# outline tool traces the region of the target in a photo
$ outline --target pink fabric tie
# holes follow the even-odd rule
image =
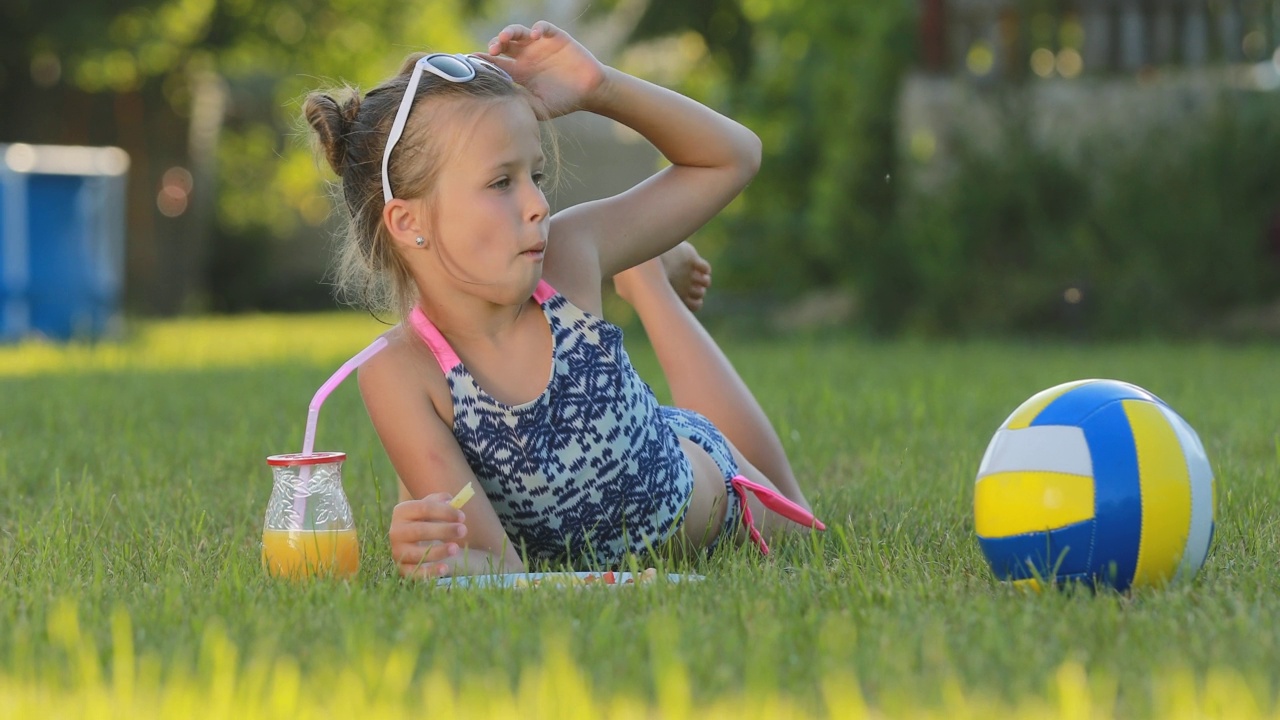
[[[765,507],[792,521],[807,527],[823,530],[827,527],[810,512],[772,489],[753,482],[740,474],[731,479],[731,483],[741,502],[743,522],[747,525],[750,539],[760,548],[763,554],[767,555],[770,551],[755,523],[747,498],[746,490],[751,490]]]

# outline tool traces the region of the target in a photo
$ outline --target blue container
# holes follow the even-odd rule
[[[124,214],[127,155],[120,149],[13,144],[0,146],[0,340],[13,341],[32,334],[54,339],[95,338],[114,333],[118,329],[124,264]]]

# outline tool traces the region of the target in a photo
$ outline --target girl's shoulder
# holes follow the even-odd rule
[[[603,280],[600,273],[598,257],[593,244],[579,233],[574,232],[563,224],[557,224],[558,215],[552,217],[551,229],[543,267],[543,278],[558,292],[579,308],[597,314],[602,314],[601,284]]]
[[[409,325],[407,321],[403,321],[382,334],[388,345],[359,368],[358,375],[361,391],[366,403],[385,393],[425,396],[438,411],[447,408],[450,416],[452,405],[448,385],[443,372],[430,351]]]

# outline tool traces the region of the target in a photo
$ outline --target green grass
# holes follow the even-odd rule
[[[420,681],[508,696],[545,657],[575,667],[600,703],[627,697],[671,709],[672,683],[685,683],[692,706],[708,708],[735,698],[777,698],[806,713],[819,711],[834,679],[854,679],[867,704],[893,716],[966,707],[1058,707],[1062,674],[1082,669],[1096,701],[1125,717],[1164,715],[1188,676],[1211,697],[1217,691],[1274,712],[1280,671],[1279,527],[1277,347],[1196,345],[1082,346],[1042,344],[881,344],[843,338],[731,343],[725,347],[775,423],[827,534],[780,545],[767,561],[742,550],[678,569],[704,573],[706,583],[613,590],[450,592],[399,580],[389,559],[385,528],[395,496],[394,476],[350,381],[333,394],[321,413],[317,447],[350,453],[343,480],[360,528],[363,570],[353,583],[280,584],[265,577],[259,566],[259,533],[272,482],[264,457],[300,449],[307,402],[320,383],[380,330],[367,317],[333,316],[153,324],[121,347],[0,347],[0,716],[8,681],[29,688],[83,687],[90,665],[111,669],[136,653],[172,683],[202,671],[217,644],[247,679],[256,663],[292,662],[306,678],[328,678],[343,668],[361,677],[381,677],[390,652]],[[1218,531],[1206,567],[1193,584],[1127,595],[1052,592],[1029,596],[993,582],[972,532],[972,486],[976,467],[990,435],[1014,407],[1041,388],[1083,377],[1113,377],[1140,384],[1164,398],[1200,432],[1218,479]],[[628,340],[638,369],[663,393],[657,366],[635,332]],[[122,631],[132,646],[121,656]]]

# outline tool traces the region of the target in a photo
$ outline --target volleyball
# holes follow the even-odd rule
[[[1201,441],[1190,425],[1164,402],[1140,387],[1120,381],[1091,379],[1062,384],[1033,395],[1010,415],[991,439],[977,473],[974,498],[975,528],[982,550],[997,579],[1036,586],[1041,582],[1079,581],[1120,590],[1160,586],[1194,577],[1205,561],[1214,531],[1214,478]]]

